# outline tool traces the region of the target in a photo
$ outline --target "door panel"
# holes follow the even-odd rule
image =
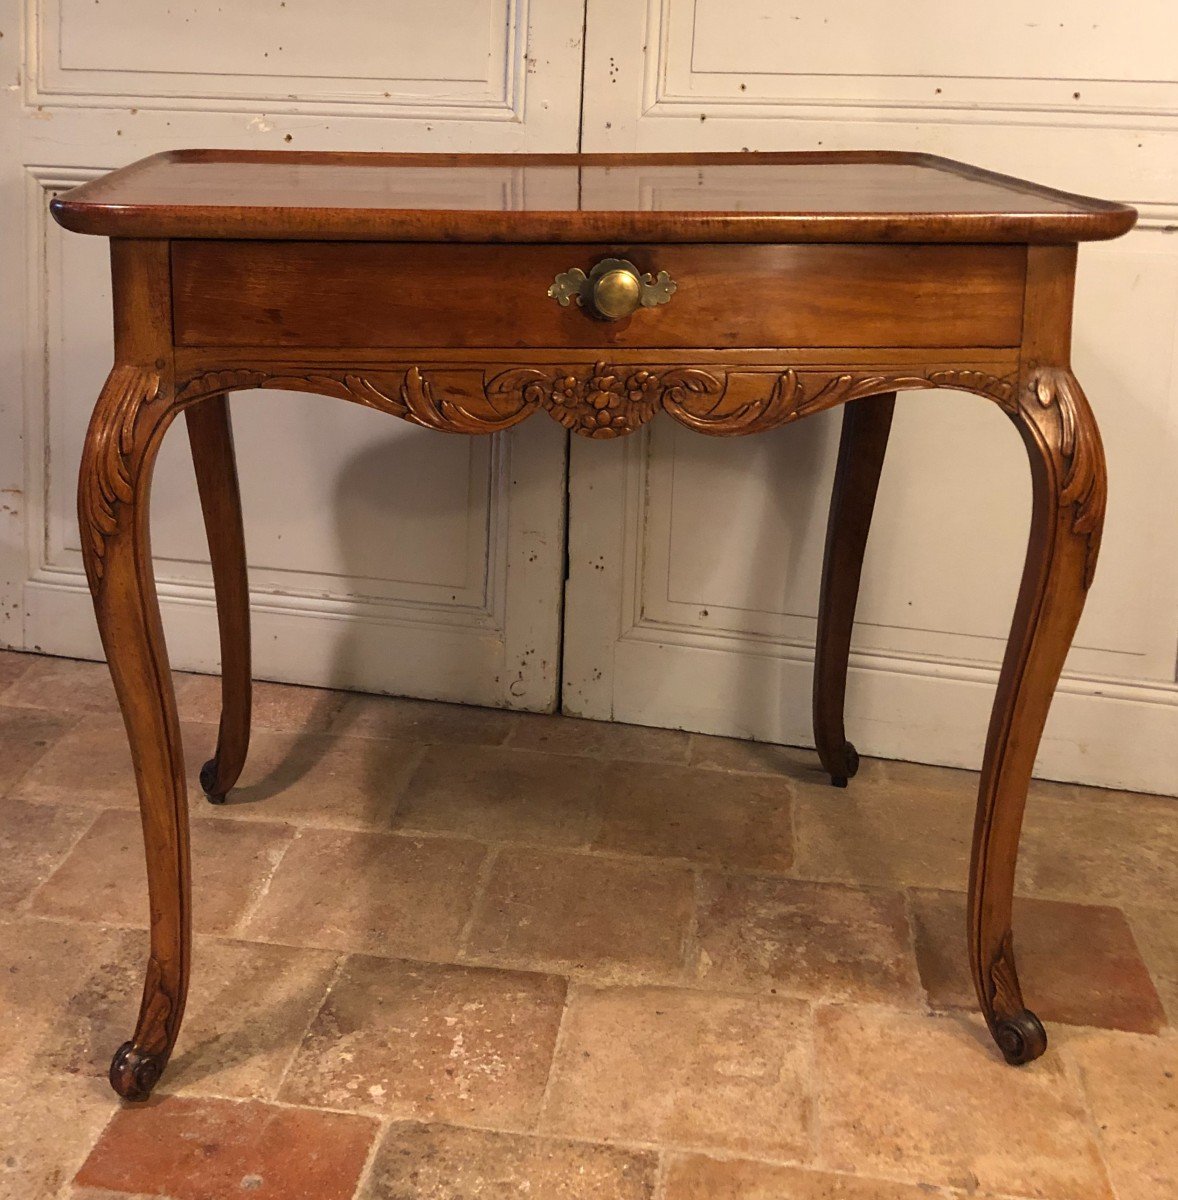
[[[0,0],[0,65],[5,80],[21,80],[0,94],[5,210],[22,218],[0,223],[0,258],[26,269],[0,272],[5,311],[27,313],[26,327],[10,323],[0,335],[5,387],[1,393],[0,484],[6,496],[0,557],[0,643],[101,658],[80,560],[73,495],[85,421],[111,361],[109,265],[104,240],[67,234],[46,217],[49,197],[106,169],[170,147],[209,145],[251,149],[570,151],[578,146],[581,5],[535,5],[523,0],[443,1],[436,5],[364,2],[333,11],[298,0],[267,13],[198,1],[168,9],[136,0],[101,5],[54,0],[27,6]],[[447,438],[323,396],[255,390],[232,398],[250,564],[257,674],[264,677],[536,709],[554,706],[558,668],[566,435],[546,421],[490,438]],[[156,473],[152,521],[156,564],[173,665],[216,670],[217,642],[207,553],[182,421],[169,432]]]
[[[1165,233],[1178,219],[1178,75],[1159,47],[1175,40],[1175,9],[1157,0],[1111,18],[1106,6],[1049,4],[1027,30],[1024,6],[1002,3],[974,13],[919,3],[885,20],[868,4],[725,5],[709,0],[589,0],[583,146],[587,151],[758,149],[907,149],[940,153],[1063,188],[1124,199],[1142,210],[1139,228],[1122,240],[1080,248],[1074,361],[1103,428],[1109,462],[1110,501],[1100,566],[1044,739],[1037,770],[1049,777],[1167,792],[1178,788],[1178,559],[1158,549],[1178,543],[1178,243]],[[567,708],[584,714],[811,745],[809,695],[820,562],[840,416],[830,412],[763,438],[712,442],[658,421],[615,456],[575,443],[570,462],[570,568],[564,689]],[[848,731],[865,752],[976,768],[979,760],[1029,527],[1029,477],[1020,439],[992,404],[957,392],[923,392],[900,396],[865,567],[848,700]]]

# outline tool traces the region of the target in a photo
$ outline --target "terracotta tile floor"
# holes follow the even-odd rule
[[[261,684],[253,752],[240,788],[218,809],[192,788],[196,944],[193,988],[180,1045],[152,1104],[120,1107],[104,1080],[110,1053],[130,1032],[139,999],[147,908],[130,762],[104,666],[0,653],[0,1200],[220,1200],[241,1195],[266,1200],[942,1200],[1173,1200],[1178,1190],[1178,801],[1036,783],[1029,809],[1016,929],[1026,993],[1049,1025],[1049,1054],[1021,1071],[1001,1064],[974,1010],[961,932],[975,775],[871,760],[846,792],[827,787],[810,752],[693,735]],[[216,680],[177,676],[190,773],[210,753],[218,714]]]

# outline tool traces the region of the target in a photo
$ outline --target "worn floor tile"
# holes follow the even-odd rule
[[[794,858],[790,787],[780,778],[763,778],[675,766],[612,762],[607,769],[602,823],[593,847],[618,852],[679,859],[750,870],[785,871]]]
[[[1125,905],[1144,905],[1178,910],[1178,804],[1173,799],[1106,792],[1099,801],[1086,798],[1067,800],[1033,797],[1028,807],[1020,855],[1019,891],[1048,898]]]
[[[144,1192],[177,1200],[219,1200],[240,1195],[265,1200],[351,1200],[378,1128],[376,1122],[357,1115],[283,1108],[254,1101],[168,1097],[157,1103],[119,1109],[76,1176],[79,1186],[127,1192]]]
[[[138,931],[117,930],[95,925],[76,925],[28,917],[0,925],[0,1013],[4,1032],[0,1040],[0,1074],[87,1074],[105,1077],[112,1052],[129,1035],[138,1006],[146,957],[146,937]]]
[[[1154,1033],[1165,1025],[1165,1014],[1124,914],[1115,908],[1021,898],[1016,900],[1013,924],[1019,976],[1025,998],[1041,1020]],[[973,1011],[976,1003],[966,950],[966,900],[961,894],[925,892],[913,894],[912,905],[920,975],[931,1005],[938,1009],[963,1008]]]
[[[996,1053],[980,1019],[932,1017],[878,1009],[831,1008],[818,1012],[818,1152],[820,1165],[840,1171],[876,1174],[974,1191],[1033,1196],[1042,1200],[1111,1200],[1111,1194],[1079,1094],[1056,1055],[1050,1054],[1029,1066],[1013,1070]]]
[[[48,710],[57,713],[96,713],[116,716],[119,710],[106,662],[89,662],[34,654],[32,662],[4,692],[3,703],[9,706],[24,706]]]
[[[33,663],[36,657],[32,654],[4,649],[0,651],[0,703],[3,702],[3,692],[21,676]]]
[[[682,731],[631,725],[621,725],[557,715],[525,714],[520,713],[508,743],[513,747],[567,755],[607,757],[612,760],[631,760],[682,764],[687,761],[690,735]]]
[[[900,1183],[737,1159],[720,1160],[701,1155],[676,1156],[669,1167],[664,1200],[943,1200],[962,1194],[924,1184]]]
[[[180,1037],[161,1087],[170,1092],[208,1093],[245,1098],[271,1099],[310,1022],[320,1008],[336,966],[337,955],[326,951],[197,937],[191,988]],[[104,1047],[107,1057],[115,1047]]]
[[[37,802],[91,804],[106,807],[138,808],[138,799],[129,746],[122,718],[117,715],[85,715],[57,739],[13,789],[11,794]],[[216,726],[186,724],[181,728],[187,774],[194,790],[201,765],[210,755],[215,744]]]
[[[52,753],[55,743],[69,728],[75,719],[71,714],[45,712],[40,710],[0,706],[0,746],[4,746],[0,759],[0,795],[10,791],[33,766],[47,754]]]
[[[739,772],[783,776],[799,781],[829,786],[829,778],[822,769],[816,751],[812,749],[701,734],[690,734],[689,762],[694,766]]]
[[[507,840],[545,845],[584,846],[597,825],[604,769],[597,761],[504,748],[456,746],[430,748],[410,781],[394,819],[394,826],[407,830],[460,833],[487,841]]]
[[[799,877],[864,884],[894,889],[906,886],[963,890],[967,884],[974,812],[974,801],[932,792],[909,792],[853,786],[847,789],[799,790],[794,799],[796,848],[793,873]]]
[[[242,778],[222,806],[205,806],[205,814],[287,820],[292,822],[357,828],[388,827],[405,786],[423,751],[419,746],[397,742],[316,734],[289,734],[263,731],[254,736]]]
[[[332,718],[330,731],[337,734],[411,742],[416,744],[471,745],[497,746],[503,743],[517,718],[515,713],[503,710],[367,694],[350,694]]]
[[[516,1200],[519,1196],[545,1200],[647,1200],[654,1194],[657,1165],[657,1154],[557,1139],[490,1132],[434,1125],[395,1124],[388,1130],[376,1155],[372,1171],[356,1200]]]
[[[700,880],[698,926],[689,969],[691,978],[701,986],[726,990],[774,991],[786,995],[915,1006],[920,1002],[920,992],[903,896],[896,892],[759,876],[727,875],[708,872]]]
[[[1178,1027],[1178,912],[1167,910],[1136,908],[1127,913],[1137,943],[1157,990],[1171,1027]]]
[[[104,1080],[58,1074],[12,1076],[0,1075],[0,1200],[52,1200],[66,1184],[117,1107],[117,1099]]]
[[[321,732],[327,729],[348,697],[347,693],[322,689],[254,680],[251,691],[251,724],[254,731],[271,730],[289,732]],[[176,677],[177,702],[181,719],[200,723],[219,724],[221,709],[221,678],[217,676],[190,674]]]
[[[331,952],[237,942],[198,936],[194,945],[192,981],[180,1037],[160,1090],[206,1092],[245,1098],[270,1099],[325,994],[337,960]],[[19,1036],[0,1048],[0,1071],[24,1062],[33,1068],[106,1077],[112,1053],[133,1032],[149,948],[145,932],[29,920],[20,926],[0,927],[0,970],[12,973],[0,979],[0,1011],[14,1013]]]
[[[979,771],[913,762],[865,757],[855,778],[858,785],[865,787],[875,786],[906,792],[934,792],[975,801],[979,784]],[[1034,779],[1030,782],[1029,793],[1032,797],[1042,796],[1072,798],[1078,793],[1075,785]]]
[[[93,809],[67,806],[46,806],[26,803],[13,797],[0,799],[0,912],[14,910],[41,884],[68,855],[71,847],[95,820]]]
[[[603,989],[576,986],[570,1001],[541,1128],[547,1132],[592,1139],[666,1142],[798,1158],[809,1152],[811,1024],[808,1006],[800,1001],[766,997],[741,997],[654,987]]]
[[[889,789],[906,793],[929,792],[952,795],[973,802],[976,798],[979,780],[979,772],[905,761],[863,757],[855,780],[854,787]]]
[[[593,974],[599,978],[656,980],[677,977],[683,966],[684,945],[693,906],[692,872],[681,867],[604,859],[589,855],[518,848],[503,850],[496,859],[470,931],[466,954],[472,959],[543,970]]]
[[[158,1193],[153,1194],[140,1192],[134,1193],[123,1191],[112,1191],[106,1188],[95,1188],[82,1186],[75,1183],[70,1185],[53,1200],[170,1200],[166,1197],[160,1197]]]
[[[247,936],[297,944],[435,959],[456,955],[460,934],[471,911],[479,870],[487,851],[482,844],[462,839],[422,838],[376,833],[304,829],[285,857],[264,898],[247,927]]]
[[[1121,1034],[1082,1035],[1071,1039],[1063,1051],[1078,1064],[1089,1105],[1095,1119],[1118,1200],[1157,1200],[1178,1196],[1178,1043],[1171,1039],[1142,1038]]]
[[[555,976],[362,957],[350,958],[313,1024],[279,1094],[286,1101],[368,1111],[397,1120],[454,1121],[528,1129],[538,1115],[564,1002],[565,982]]]
[[[105,809],[35,897],[31,910],[41,914],[121,925],[147,926],[148,913],[145,858],[139,814],[128,811]],[[203,820],[192,822],[193,924],[197,931],[214,933],[230,931],[258,896],[294,834],[291,826],[223,820]],[[57,813],[61,808],[36,805],[38,811]]]

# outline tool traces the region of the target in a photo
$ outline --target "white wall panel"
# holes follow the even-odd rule
[[[901,148],[933,151],[1051,184],[1139,203],[1143,221],[1125,240],[1080,248],[1074,362],[1103,427],[1109,461],[1110,499],[1101,563],[1045,738],[1038,770],[1053,777],[1170,792],[1178,790],[1178,559],[1165,548],[1178,543],[1178,240],[1178,72],[1171,50],[1178,38],[1178,10],[1159,0],[1116,11],[1095,3],[996,4],[972,11],[915,1],[901,6],[702,0],[590,0],[583,146],[588,150],[821,149]],[[617,460],[573,446],[565,700],[576,712],[801,743],[809,742],[809,691],[821,552],[840,416],[828,413],[762,439],[713,442],[659,422]],[[971,767],[980,763],[987,711],[1010,619],[1029,523],[1029,478],[1022,444],[1003,416],[982,399],[947,391],[901,396],[866,561],[848,706],[850,735],[865,752]],[[634,202],[657,209],[668,198],[639,183]]]
[[[24,316],[0,330],[0,420],[0,643],[97,657],[101,656],[81,566],[74,511],[75,477],[85,423],[111,359],[109,269],[104,241],[66,234],[47,218],[51,193],[150,153],[173,147],[568,151],[578,144],[583,5],[532,5],[526,0],[442,0],[428,6],[393,0],[327,7],[294,0],[253,4],[149,4],[134,0],[0,0],[0,203],[0,261],[17,267],[0,273],[6,311]],[[232,401],[250,558],[257,672],[260,676],[531,708],[552,707],[558,674],[565,470],[564,431],[545,422],[489,439],[446,438],[329,398],[265,391],[238,394]],[[217,642],[204,537],[182,419],[167,437],[156,473],[152,532],[173,664],[215,670]],[[506,169],[491,185],[490,203],[523,203],[520,174]]]
[[[91,0],[43,0],[30,8],[31,95],[39,102],[54,101],[93,106],[119,99],[168,105],[180,102],[201,108],[229,103],[266,103],[274,111],[306,111],[308,105],[343,113],[360,104],[381,112],[416,107],[443,115],[449,107],[465,118],[516,119],[521,115],[527,41],[526,4],[518,0],[432,0],[429,5],[391,4],[386,0],[354,0],[334,12],[311,0],[264,0],[258,3],[222,4],[209,0],[163,5],[150,0],[120,0],[117,5],[97,5]]]

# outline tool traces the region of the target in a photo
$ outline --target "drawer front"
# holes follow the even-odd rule
[[[175,337],[178,346],[470,348],[655,347],[663,348],[1016,346],[1020,341],[1026,260],[1025,247],[954,245],[661,245],[657,246],[316,243],[208,240],[175,242],[172,249]],[[608,256],[627,258],[641,271],[666,271],[678,286],[669,302],[612,322],[596,320],[574,303],[564,308],[546,293],[556,276],[577,266],[585,271]]]

